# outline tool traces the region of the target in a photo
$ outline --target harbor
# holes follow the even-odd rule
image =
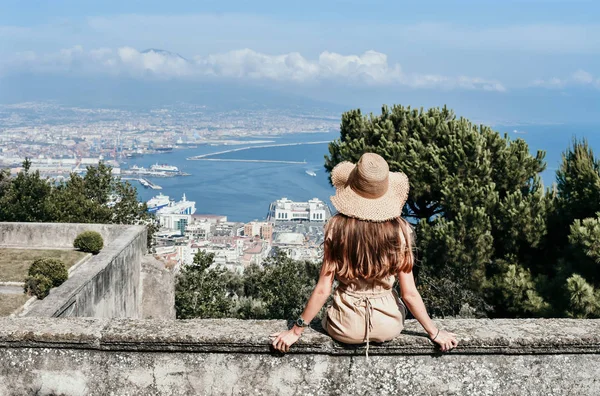
[[[134,164],[151,171],[151,166],[157,164],[167,164],[178,167],[179,171],[190,173],[192,177],[156,177],[149,175],[131,174],[126,177],[148,179],[161,186],[163,190],[155,190],[132,181],[138,188],[138,194],[141,200],[147,201],[161,193],[179,199],[184,192],[190,200],[196,201],[199,209],[204,213],[227,213],[230,219],[237,221],[250,221],[264,218],[268,203],[273,202],[276,198],[284,196],[300,201],[307,201],[315,197],[326,201],[333,191],[328,179],[328,174],[322,170],[323,158],[328,152],[328,144],[302,144],[319,141],[331,141],[335,135],[330,133],[317,134],[308,133],[300,135],[293,135],[278,137],[277,142],[280,146],[262,149],[241,151],[221,156],[206,157],[212,159],[231,159],[285,161],[299,162],[296,164],[257,162],[221,161],[191,161],[186,159],[190,157],[243,147],[256,146],[249,143],[236,147],[219,147],[201,146],[197,149],[184,149],[168,154],[151,154],[129,163],[130,169]],[[316,177],[306,173],[307,170],[314,172]]]
[[[147,179],[143,178],[140,178],[139,181],[144,187],[153,189],[154,190],[161,190],[162,188],[162,187],[153,183]]]

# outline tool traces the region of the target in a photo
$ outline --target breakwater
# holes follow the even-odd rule
[[[305,161],[295,161],[273,160],[259,160],[237,159],[226,159],[204,158],[198,158],[194,160],[203,161],[226,162],[236,162],[259,163],[268,163],[291,164],[300,164],[302,165],[308,163]]]
[[[280,147],[297,146],[304,145],[310,145],[325,144],[330,142],[328,141],[316,141],[314,142],[304,142],[292,143],[276,144],[253,146],[248,146],[226,150],[217,152],[188,157],[187,160],[201,160],[210,157],[223,154],[248,150],[253,149],[267,148]],[[256,161],[261,161],[260,159]]]

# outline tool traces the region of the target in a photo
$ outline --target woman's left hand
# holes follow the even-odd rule
[[[285,353],[289,351],[291,345],[297,342],[300,337],[300,334],[298,334],[294,331],[294,327],[292,329],[285,331],[275,333],[270,335],[270,337],[275,337],[275,338],[272,344],[275,349]]]

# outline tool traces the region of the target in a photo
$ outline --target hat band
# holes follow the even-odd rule
[[[376,199],[381,197],[387,193],[389,186],[389,175],[386,176],[385,179],[376,181],[369,181],[362,177],[358,172],[357,166],[355,167],[349,176],[348,183],[352,190],[362,197],[370,199]]]

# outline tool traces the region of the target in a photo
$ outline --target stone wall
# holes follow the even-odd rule
[[[389,343],[371,346],[369,361],[364,357],[364,346],[351,347],[335,343],[318,328],[308,330],[287,355],[275,354],[269,347],[268,334],[287,327],[284,321],[204,320],[174,321],[74,318],[59,319],[39,318],[0,319],[0,395],[109,395],[190,395],[364,395],[437,395],[444,394],[467,395],[600,395],[600,320],[439,320],[438,325],[457,334],[461,345],[450,353],[442,353],[435,349],[415,321],[408,321],[404,334]]]
[[[129,226],[123,225],[98,224],[58,223],[30,223],[8,222],[0,222],[0,247],[25,247],[34,246],[37,248],[73,248],[73,241],[78,234],[84,231],[95,231],[100,233],[104,240],[105,245],[109,244]]]
[[[25,313],[26,316],[57,317],[81,316],[98,317],[125,317],[138,318],[142,316],[141,300],[142,296],[141,261],[147,250],[146,227],[140,226],[51,223],[0,223],[0,247],[71,248],[74,239],[82,231],[93,230],[101,233],[105,241],[104,248],[99,253],[77,268],[61,286],[53,289],[45,299],[32,304]]]
[[[152,255],[147,255],[142,260],[141,277],[142,275],[142,297],[141,318],[148,319],[158,318],[159,319],[176,319],[175,302],[175,290],[174,285],[175,281],[173,272],[165,268],[164,263],[156,259]]]

